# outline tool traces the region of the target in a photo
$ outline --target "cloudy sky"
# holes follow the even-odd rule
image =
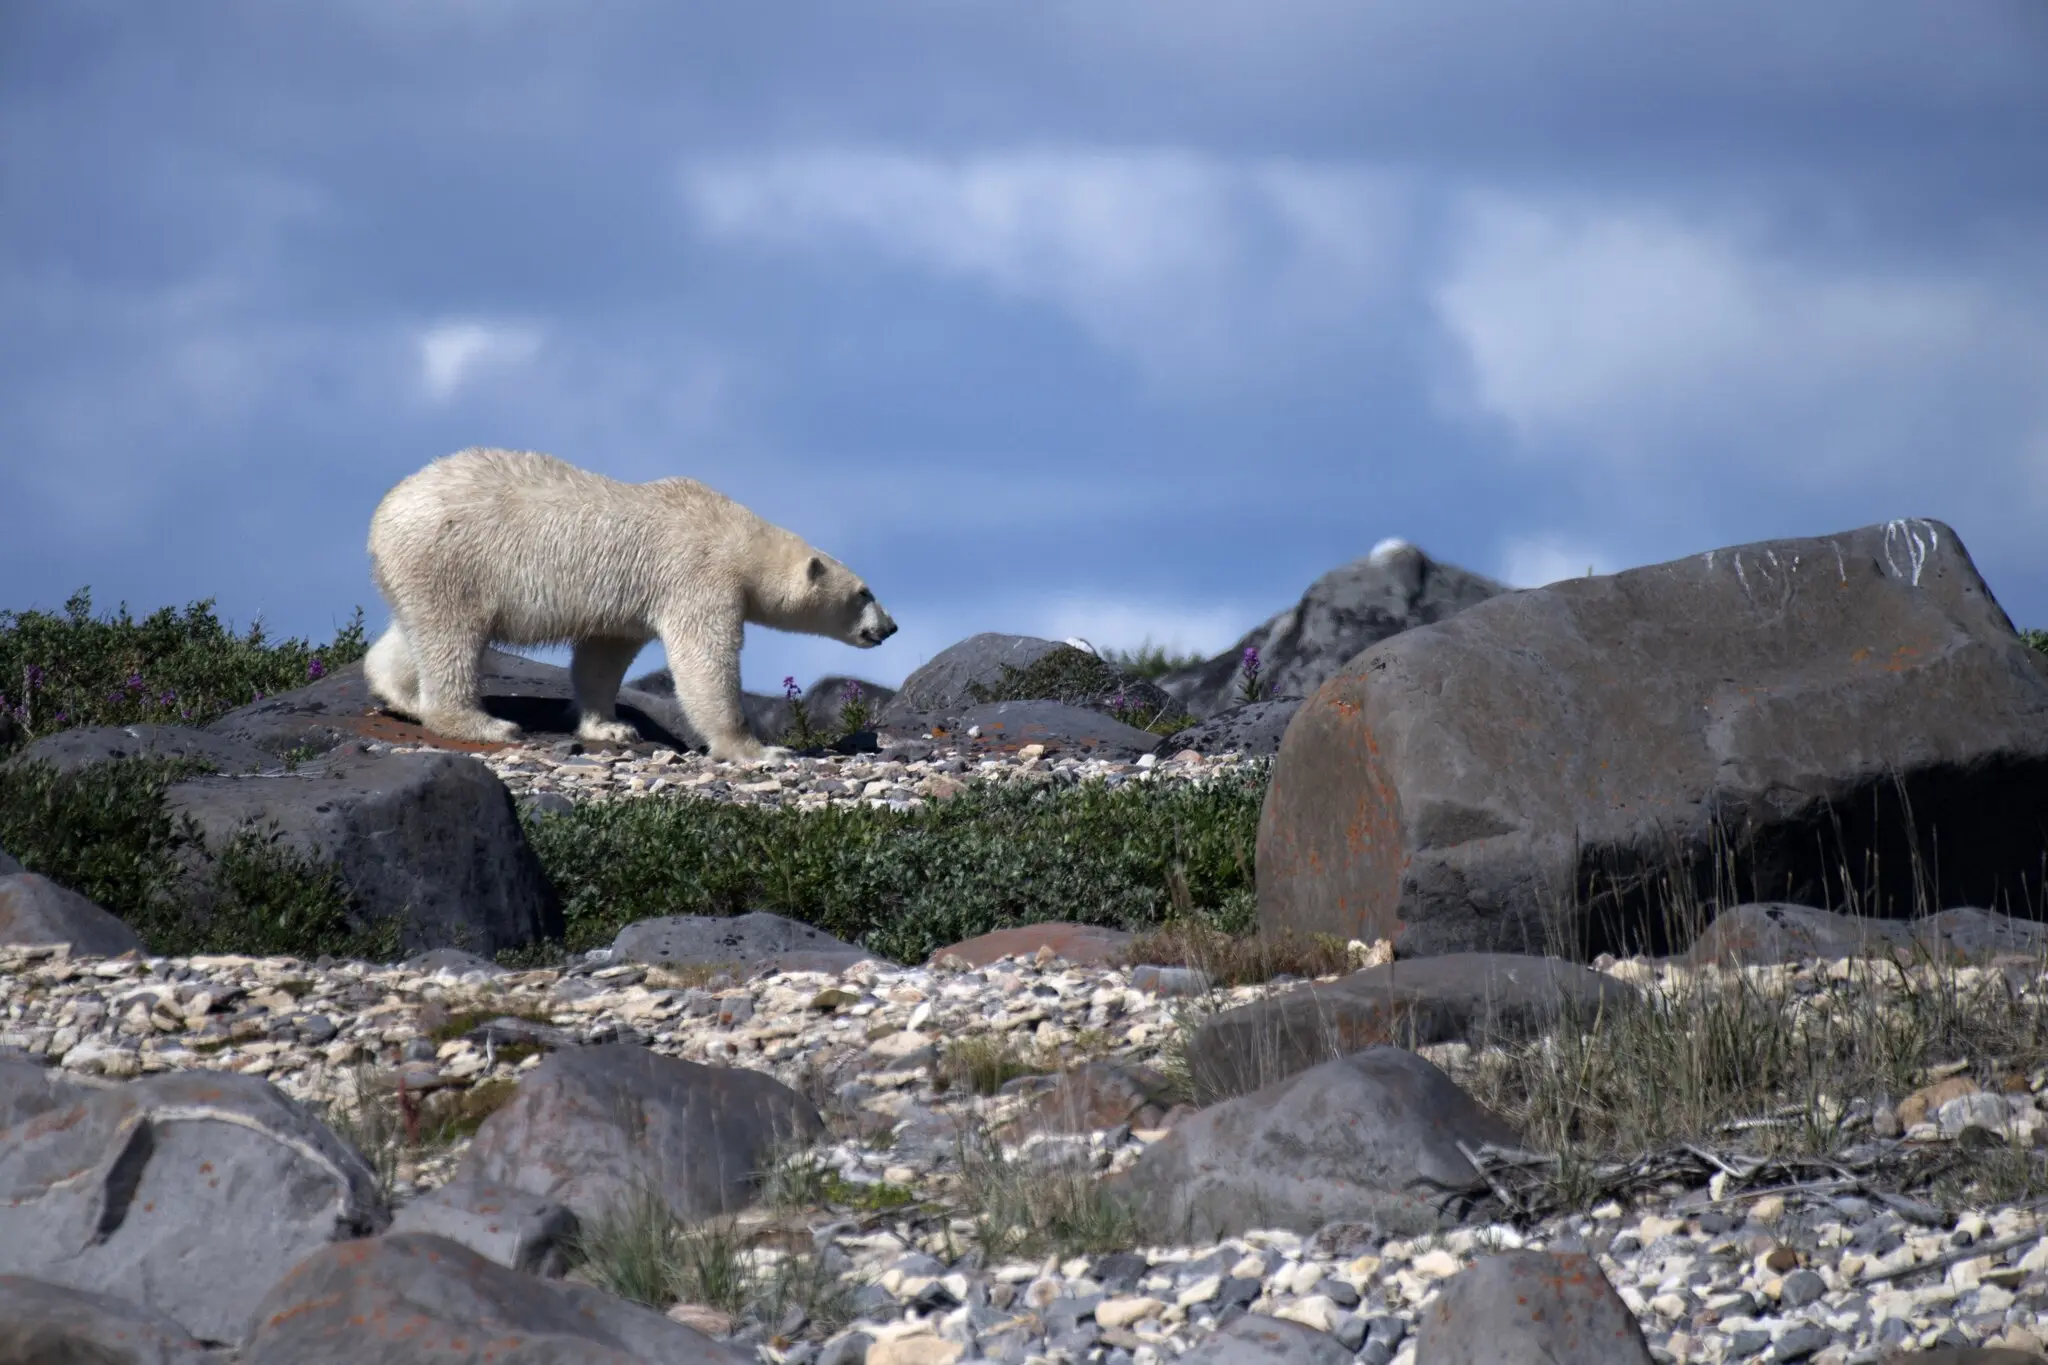
[[[232,620],[323,637],[360,602],[382,624],[362,542],[375,500],[418,465],[471,443],[542,449],[620,478],[701,477],[867,575],[904,630],[876,653],[755,630],[744,663],[751,687],[848,667],[889,683],[961,635],[990,628],[1215,650],[1387,535],[1519,584],[1915,514],[1950,521],[2019,625],[2048,624],[2048,8],[2035,0],[1755,2],[1380,0],[676,5],[654,0],[207,0],[183,5],[20,0],[0,13],[0,607],[56,606],[77,587],[142,608],[212,596]]]

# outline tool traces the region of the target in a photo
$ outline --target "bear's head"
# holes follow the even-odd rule
[[[799,542],[800,552],[794,556],[782,600],[772,619],[762,622],[783,629],[829,637],[860,648],[874,648],[896,632],[898,626],[877,601],[865,582],[839,561]]]

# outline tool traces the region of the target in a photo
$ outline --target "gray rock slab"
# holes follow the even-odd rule
[[[279,767],[280,758],[244,740],[196,728],[153,724],[139,724],[125,727],[95,726],[65,730],[41,737],[6,761],[9,768],[43,763],[66,775],[96,764],[132,758],[187,759],[202,763],[219,772],[251,772]]]
[[[1456,1143],[1512,1145],[1519,1139],[1508,1125],[1464,1094],[1442,1071],[1413,1053],[1381,1045],[1310,1068],[1271,1086],[1196,1112],[1147,1149],[1118,1183],[1155,1237],[1170,1244],[1214,1241],[1260,1227],[1281,1227],[1307,1233],[1333,1222],[1370,1223],[1390,1235],[1409,1235],[1453,1224],[1465,1214],[1465,1197],[1481,1188],[1477,1174]]]
[[[264,1295],[241,1353],[241,1365],[415,1365],[429,1359],[440,1365],[643,1365],[750,1365],[752,1357],[645,1307],[588,1287],[545,1280],[511,1270],[449,1239],[417,1232],[392,1234],[324,1249],[302,1260]]]
[[[0,1275],[0,1365],[227,1365],[227,1353],[210,1349],[168,1316],[114,1295],[85,1291],[18,1275]]]
[[[1589,1023],[1601,1010],[1612,1012],[1640,1000],[1639,990],[1605,973],[1559,959],[1484,952],[1397,961],[1356,971],[1334,982],[1308,984],[1208,1016],[1188,1043],[1188,1068],[1198,1096],[1206,1100],[1251,1092],[1314,1065],[1382,1043],[1411,1048],[1456,1040],[1479,1046],[1534,1037],[1567,1013]]]
[[[195,821],[207,849],[217,852],[240,830],[273,831],[282,845],[317,863],[334,865],[349,889],[354,917],[364,926],[395,917],[404,951],[453,946],[490,954],[562,933],[560,901],[524,835],[509,791],[485,765],[465,755],[438,752],[364,753],[353,750],[331,756],[320,771],[256,776],[206,776],[172,785],[166,799],[170,812]],[[203,914],[207,904],[201,893],[195,901]]]
[[[611,946],[611,961],[673,966],[696,965],[736,965],[744,968],[777,967],[791,959],[805,964],[788,970],[842,970],[860,961],[875,960],[875,955],[804,923],[775,914],[757,911],[735,916],[664,916],[633,922],[620,930]]]
[[[1653,1360],[1638,1322],[1591,1256],[1536,1250],[1480,1256],[1473,1265],[1445,1280],[1437,1296],[1418,1313],[1415,1365],[1498,1365],[1502,1362],[1540,1361],[1555,1365],[1648,1365]]]
[[[1728,908],[1712,920],[1684,954],[1688,961],[1761,964],[1878,956],[1913,958],[1921,955],[1954,961],[1979,961],[2002,954],[2037,956],[2048,950],[2048,926],[1971,907],[1960,907],[1907,921],[1844,914],[1791,903],[1748,903]]]
[[[1160,747],[1160,752],[1167,753],[1188,749],[1204,754],[1235,752],[1247,757],[1269,757],[1277,753],[1286,729],[1304,699],[1298,696],[1287,696],[1233,706],[1217,713],[1201,723],[1175,733]]]
[[[175,1320],[194,1337],[213,1342],[237,1341],[258,1298],[279,1272],[329,1242],[379,1231],[389,1219],[372,1172],[357,1153],[277,1088],[261,1078],[221,1072],[171,1072],[110,1087],[86,1086],[39,1067],[0,1059],[0,1273],[29,1275],[71,1288],[126,1297]]]
[[[0,876],[0,944],[69,944],[75,954],[113,957],[125,952],[144,950],[142,940],[120,919],[83,896],[35,873],[18,872]]]
[[[352,739],[374,738],[436,742],[415,727],[395,727],[370,692],[358,662],[335,670],[317,682],[237,709],[206,727],[210,733],[236,738],[274,755],[296,752],[325,753]],[[480,702],[486,712],[519,725],[530,735],[569,737],[575,728],[569,670],[491,648],[485,652],[479,674]],[[620,690],[616,704],[618,719],[634,726],[644,741],[683,750],[704,747],[676,700],[630,686]]]
[[[568,1208],[515,1189],[460,1180],[451,1181],[398,1209],[389,1228],[393,1233],[422,1232],[448,1238],[508,1268],[554,1278],[566,1272],[578,1220]]]
[[[1259,1314],[1244,1314],[1221,1327],[1189,1349],[1180,1359],[1190,1365],[1351,1365],[1352,1355],[1333,1336],[1298,1323]]]
[[[816,1106],[768,1074],[742,1068],[715,1067],[664,1057],[637,1046],[610,1044],[556,1052],[524,1076],[512,1098],[481,1125],[459,1168],[460,1177],[484,1185],[508,1187],[569,1207],[584,1222],[604,1218],[649,1188],[657,1192],[677,1218],[691,1220],[738,1210],[754,1200],[773,1151],[784,1145],[811,1141],[824,1130]]]
[[[2039,906],[2044,896],[2040,830],[2048,826],[2048,667],[2015,632],[1951,527],[1917,518],[1807,539],[1762,542],[1489,598],[1444,620],[1388,638],[1346,664],[1305,702],[1286,731],[1263,809],[1256,850],[1261,928],[1395,942],[1402,957],[1482,949],[1589,957],[1602,951],[1664,953],[1683,946],[1688,904],[1726,854],[1722,875],[1801,905],[1854,901],[1876,915],[1901,919],[1925,908]]]

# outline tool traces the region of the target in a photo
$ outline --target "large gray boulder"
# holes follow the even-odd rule
[[[1950,527],[1916,519],[1810,539],[1760,543],[1498,597],[1368,649],[1304,703],[1284,737],[1258,831],[1257,876],[1263,929],[1393,941],[1403,956],[1486,949],[1515,952],[1664,951],[1721,874],[1790,902],[1833,905],[1846,894],[1883,917],[1962,905],[2018,908],[2042,904],[2041,830],[2048,825],[2048,668],[2017,636]]]
[[[132,758],[192,760],[220,772],[251,772],[279,767],[282,760],[246,741],[190,727],[139,723],[131,726],[92,726],[60,731],[39,738],[6,761],[9,767],[45,764],[61,774],[70,774],[99,763]]]
[[[194,854],[196,871],[242,830],[273,833],[282,846],[312,861],[336,866],[351,895],[351,916],[358,928],[396,919],[402,951],[451,946],[486,954],[560,935],[563,921],[558,897],[526,839],[507,787],[485,765],[466,755],[434,752],[362,753],[352,745],[313,771],[255,776],[208,775],[172,785],[166,797],[170,812],[195,821],[206,851]],[[207,877],[194,875],[196,913],[207,913]]]
[[[67,944],[78,955],[115,956],[125,952],[144,950],[142,941],[123,921],[85,897],[38,874],[19,872],[0,876],[0,944]]]
[[[169,1316],[113,1295],[85,1291],[22,1276],[0,1274],[0,1365],[226,1365],[228,1354],[210,1349]]]
[[[746,969],[770,967],[780,970],[842,971],[861,961],[875,960],[875,955],[804,923],[766,912],[751,912],[735,916],[666,916],[637,921],[622,928],[611,945],[611,961],[668,966],[734,966]]]
[[[1208,1016],[1197,1029],[1187,1047],[1187,1067],[1200,1101],[1251,1092],[1325,1061],[1380,1044],[1412,1048],[1457,1040],[1479,1046],[1534,1037],[1565,1017],[1589,1024],[1601,1011],[1611,1015],[1641,999],[1635,987],[1588,967],[1554,958],[1476,953],[1392,962],[1364,969],[1329,983],[1310,983]]]
[[[455,748],[496,747],[455,744],[422,731],[408,716],[397,722],[369,692],[359,663],[339,668],[310,685],[241,707],[207,726],[209,732],[239,740],[271,754],[321,754],[355,738],[428,743]],[[496,649],[485,650],[479,673],[481,704],[489,714],[518,723],[531,736],[571,737],[576,723],[571,704],[573,693],[568,670]],[[682,750],[705,747],[672,695],[662,696],[628,684],[617,696],[617,717],[635,727],[644,741]]]
[[[1148,1148],[1119,1183],[1151,1233],[1161,1242],[1200,1243],[1235,1236],[1249,1229],[1279,1227],[1309,1233],[1331,1222],[1365,1222],[1390,1235],[1410,1235],[1456,1223],[1482,1181],[1457,1144],[1515,1145],[1518,1137],[1506,1123],[1468,1097],[1437,1067],[1408,1051],[1380,1045],[1311,1068],[1250,1094],[1202,1110],[1178,1123],[1164,1139]]]
[[[1580,1254],[1539,1251],[1518,1251],[1481,1256],[1468,1268],[1448,1278],[1437,1295],[1418,1315],[1415,1365],[1504,1365],[1508,1362],[1543,1362],[1547,1365],[1649,1365],[1653,1359],[1639,1324],[1592,1257]]]
[[[812,1103],[765,1072],[705,1065],[669,1058],[632,1045],[610,1044],[554,1053],[523,1078],[511,1100],[482,1123],[458,1170],[462,1179],[515,1189],[568,1207],[582,1220],[600,1220],[648,1189],[657,1192],[677,1219],[695,1220],[736,1211],[752,1202],[777,1148],[809,1142],[823,1132],[823,1120]]]
[[[1221,655],[1161,677],[1160,685],[1196,716],[1208,719],[1241,703],[1242,664],[1246,648],[1257,648],[1264,697],[1306,697],[1363,650],[1401,632],[1440,621],[1509,590],[1506,584],[1433,559],[1407,541],[1389,540],[1367,555],[1318,577],[1296,604],[1254,628]]]
[[[241,1365],[470,1365],[644,1365],[749,1365],[753,1357],[652,1310],[586,1286],[539,1279],[508,1269],[451,1240],[424,1233],[396,1233],[323,1250],[301,1260],[263,1296],[241,1354]]]
[[[203,1342],[233,1342],[241,1336],[256,1301],[280,1271],[330,1242],[380,1231],[389,1220],[373,1174],[357,1153],[267,1080],[227,1072],[171,1072],[105,1088],[85,1085],[35,1065],[0,1059],[0,1274],[26,1275],[70,1288],[127,1298],[170,1318]]]
[[[877,713],[876,728],[890,733],[935,726],[958,731],[990,705],[1063,705],[1077,712],[1092,712],[1107,720],[1119,715],[1149,726],[1155,718],[1177,714],[1182,708],[1159,686],[1075,643],[1042,640],[1035,637],[982,633],[947,648],[907,677],[898,693]],[[1088,723],[1076,717],[1063,722],[1067,728]]]
[[[879,713],[879,721],[887,728],[912,715],[949,715],[976,703],[970,686],[994,687],[1002,680],[1004,666],[1023,670],[1059,646],[1059,642],[1028,636],[983,632],[946,648],[910,673]]]

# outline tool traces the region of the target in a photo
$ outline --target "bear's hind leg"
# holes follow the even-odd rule
[[[502,743],[516,741],[522,734],[517,724],[491,716],[481,708],[478,678],[480,658],[487,641],[484,633],[467,624],[436,622],[431,629],[425,622],[410,621],[409,639],[421,689],[417,720],[425,728],[450,739],[483,743]]]
[[[637,729],[616,719],[616,700],[626,673],[644,642],[626,639],[599,638],[580,641],[573,648],[571,674],[577,718],[576,735],[581,739],[591,743],[626,745],[640,740]]]
[[[738,641],[728,644],[716,638],[692,638],[664,630],[662,637],[679,703],[692,727],[707,744],[711,759],[772,764],[786,759],[787,749],[763,745],[747,728],[741,703]]]
[[[365,680],[373,696],[391,710],[409,717],[417,718],[419,706],[419,676],[407,638],[396,615],[385,631],[373,644],[364,659]]]

